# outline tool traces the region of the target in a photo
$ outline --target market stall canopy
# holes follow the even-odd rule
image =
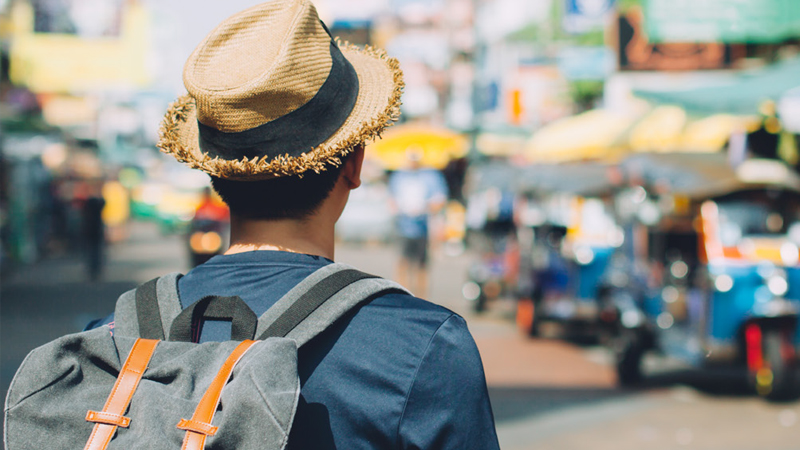
[[[598,195],[610,192],[622,182],[621,173],[616,164],[609,164],[598,162],[574,162],[572,163],[550,164],[535,164],[519,168],[516,183],[519,189],[523,191],[543,193],[566,193],[580,195]]]
[[[519,179],[521,172],[517,166],[507,160],[498,159],[489,161],[474,163],[470,164],[467,170],[465,187],[464,188],[466,193],[480,192],[492,188],[496,188],[502,191],[515,191],[519,190]]]
[[[527,160],[534,163],[553,163],[575,161],[598,160],[612,160],[618,157],[624,149],[615,145],[619,140],[620,136],[633,124],[635,118],[603,109],[595,109],[577,115],[558,120],[539,129],[525,145],[524,154]]]
[[[463,136],[448,129],[425,125],[409,124],[392,127],[383,134],[381,139],[369,145],[366,152],[367,157],[376,160],[387,170],[398,170],[408,165],[408,155],[412,150],[421,152],[421,164],[426,167],[441,169],[445,167],[450,160],[465,157],[469,149],[468,140]]]
[[[728,114],[717,114],[700,118],[690,118],[684,109],[678,106],[667,105],[655,108],[631,128],[627,141],[627,145],[633,153],[664,153],[668,152],[683,153],[707,153],[720,151],[725,147],[733,133],[754,129],[758,123],[756,116],[736,116]]]
[[[718,86],[713,86],[681,91],[650,91],[638,90],[633,93],[639,97],[659,103],[678,105],[691,113],[708,114],[721,113],[746,115],[757,114],[760,105],[766,100],[777,100],[785,93],[791,89],[800,86],[800,58],[784,61],[771,66],[741,74],[735,82]]]
[[[647,185],[662,190],[692,197],[710,197],[746,187],[761,186],[781,187],[785,189],[800,190],[800,175],[780,160],[768,159],[748,159],[734,168],[730,165],[724,153],[665,153],[633,155],[622,162],[621,167],[629,179],[637,179]]]
[[[700,197],[726,191],[731,189],[739,184],[736,173],[727,160],[727,156],[723,153],[649,153],[629,156],[620,165],[628,180],[635,180],[653,188],[677,194],[693,197]]]
[[[513,157],[519,155],[525,146],[528,135],[516,129],[511,129],[507,130],[497,130],[485,131],[479,134],[476,139],[476,147],[479,152],[484,155],[494,157]]]

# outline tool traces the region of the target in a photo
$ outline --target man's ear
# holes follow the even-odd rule
[[[342,176],[351,190],[358,188],[361,184],[361,172],[365,153],[363,145],[355,148],[351,154],[346,158],[342,170]]]

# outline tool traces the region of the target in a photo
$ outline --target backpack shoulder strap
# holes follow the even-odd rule
[[[182,274],[176,272],[149,281],[135,289],[124,293],[116,302],[114,335],[151,339],[159,339],[163,340],[175,317],[181,312],[182,308],[179,297],[177,284]]]
[[[300,347],[328,327],[354,307],[385,293],[394,292],[409,293],[406,289],[394,282],[361,272],[345,264],[333,263],[318,270],[297,285],[259,318],[256,334],[259,340],[271,337],[285,337],[294,339]]]

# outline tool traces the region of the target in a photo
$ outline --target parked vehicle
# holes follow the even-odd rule
[[[800,304],[800,184],[793,179],[788,182],[741,183],[723,194],[696,198],[690,201],[684,215],[673,213],[648,229],[644,251],[638,249],[621,258],[616,270],[618,283],[609,283],[602,300],[615,308],[617,320],[610,342],[615,353],[620,384],[630,384],[642,379],[641,360],[647,350],[657,350],[698,367],[724,365],[746,369],[752,389],[765,398],[777,400],[790,398],[800,391],[797,351],[800,340],[797,324]]]
[[[518,293],[517,324],[528,335],[539,335],[543,324],[551,323],[556,324],[562,337],[584,339],[596,339],[604,326],[600,297],[601,280],[607,270],[611,257],[624,239],[622,231],[617,225],[605,201],[600,198],[587,198],[576,196],[570,200],[566,221],[551,220],[529,227],[533,237],[522,256],[523,276]]]

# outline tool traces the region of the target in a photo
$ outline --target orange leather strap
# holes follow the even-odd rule
[[[211,424],[221,396],[222,389],[227,383],[235,366],[256,341],[247,340],[240,343],[229,356],[208,388],[196,409],[191,420],[182,419],[176,427],[187,431],[182,446],[182,450],[203,450],[207,436],[213,436],[218,429]]]
[[[159,341],[157,340],[137,339],[128,357],[120,371],[119,375],[102,411],[101,412],[89,411],[85,420],[95,423],[93,430],[84,450],[102,450],[106,449],[118,426],[127,427],[130,423],[130,419],[123,416],[127,409],[133,395]]]

